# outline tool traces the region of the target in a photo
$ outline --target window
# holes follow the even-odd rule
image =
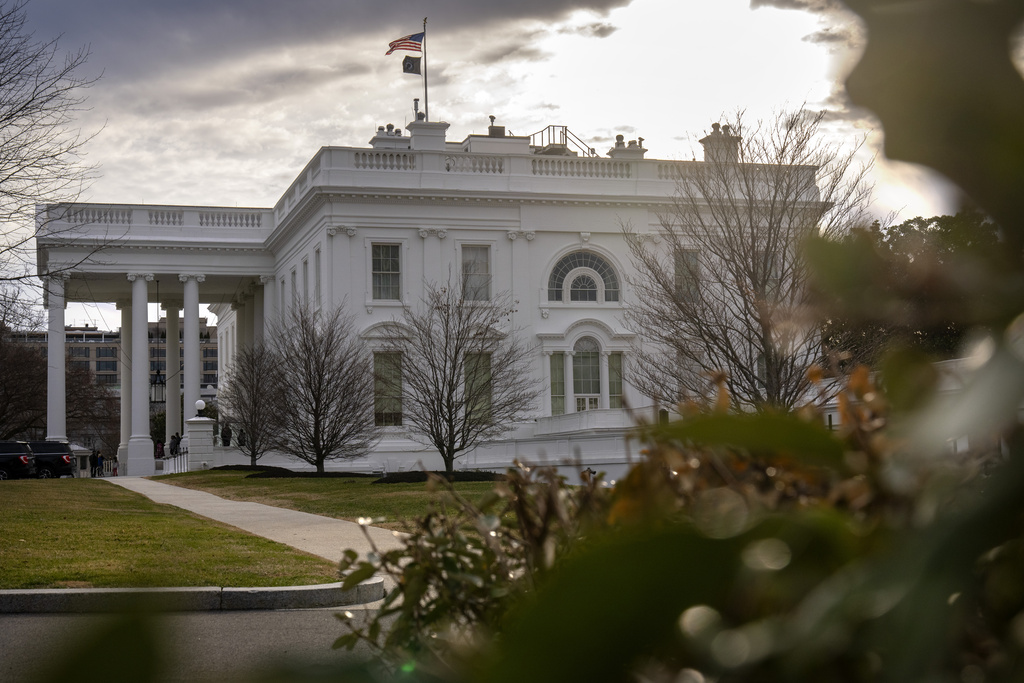
[[[400,262],[400,244],[372,244],[372,298],[376,300],[400,300],[401,283]]]
[[[572,299],[572,288],[570,288],[570,299],[581,301],[600,301],[597,292],[599,280],[603,288],[603,302],[617,302],[619,298],[619,283],[614,270],[605,259],[591,252],[583,251],[576,251],[565,256],[553,267],[548,284],[548,301],[564,301],[564,290],[567,277],[575,271],[584,270],[594,284],[595,295],[593,299]],[[575,273],[571,281],[574,288],[581,273]]]
[[[374,353],[374,421],[377,426],[402,426],[402,396],[401,355],[396,353]]]
[[[551,354],[550,361],[551,395],[551,415],[561,415],[565,413],[565,377],[564,354],[560,352]]]
[[[98,347],[96,350],[96,358],[117,358],[117,351],[116,347]]]
[[[101,361],[96,361],[96,372],[117,372],[117,360],[105,360]]]
[[[622,352],[614,352],[609,355],[608,362],[609,386],[609,408],[622,408],[623,381],[622,378]]]
[[[600,367],[600,347],[597,341],[591,337],[583,337],[577,341],[574,347],[573,366],[573,388],[576,401],[576,412],[598,409],[601,390]]]
[[[695,299],[698,293],[698,287],[700,279],[698,252],[693,250],[676,250],[674,262],[675,272],[675,285],[676,295],[683,301],[691,301]]]
[[[150,372],[165,372],[166,368],[166,364],[165,361],[150,361]]]
[[[218,348],[207,348],[203,347],[203,358],[218,358]]]
[[[465,362],[465,405],[467,421],[472,424],[490,423],[491,419],[491,360],[489,354],[481,353],[471,353],[466,355]]]
[[[90,371],[90,361],[84,360],[74,360],[68,362],[69,369],[85,371]]]
[[[216,371],[218,368],[217,361],[203,361],[203,371]]]
[[[213,373],[211,374],[203,374],[201,382],[204,386],[215,385],[217,384],[217,374]]]
[[[490,253],[490,246],[462,245],[463,298],[472,301],[486,301],[491,299]]]
[[[101,385],[117,385],[117,374],[100,374],[95,376],[96,384]]]
[[[297,284],[297,273],[295,269],[292,269],[290,275],[291,279],[292,301],[292,306],[293,310],[298,308],[299,304],[299,292]]]
[[[150,358],[166,358],[166,347],[150,347]]]
[[[314,254],[314,304],[318,310],[321,306],[321,272],[321,250],[317,248]]]
[[[596,302],[598,298],[598,289],[596,281],[588,275],[583,274],[576,277],[573,281],[570,290],[570,301],[585,301]]]
[[[69,352],[71,357],[84,358],[90,358],[90,348],[83,346],[71,346]]]
[[[286,310],[287,297],[286,294],[286,281],[283,277],[280,282],[280,315],[283,316]]]

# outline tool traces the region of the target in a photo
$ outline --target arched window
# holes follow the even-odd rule
[[[570,291],[570,301],[589,301],[596,302],[598,297],[598,289],[596,281],[590,276],[585,274],[580,274],[573,280]]]
[[[575,251],[561,258],[555,265],[550,274],[548,286],[548,301],[565,301],[564,293],[566,280],[572,273],[569,298],[573,301],[618,302],[620,289],[617,276],[611,265],[602,257],[587,251]],[[592,286],[592,297],[585,286],[587,282],[581,279],[585,275]],[[578,284],[580,297],[576,298]],[[600,294],[603,288],[603,300]]]

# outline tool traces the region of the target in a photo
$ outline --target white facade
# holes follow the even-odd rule
[[[647,402],[624,382],[620,391],[616,376],[627,375],[635,334],[623,325],[623,312],[630,303],[630,263],[621,230],[626,223],[639,233],[658,231],[658,213],[667,208],[679,179],[705,163],[646,160],[643,146],[620,140],[606,157],[574,156],[562,143],[541,147],[492,125],[489,135],[472,135],[461,142],[446,142],[447,123],[416,121],[405,132],[380,128],[367,148],[325,147],[319,150],[272,209],[92,204],[46,207],[40,218],[39,270],[75,264],[71,277],[49,280],[50,332],[55,344],[63,325],[63,301],[116,301],[124,312],[122,334],[145,336],[146,303],[155,301],[157,280],[163,308],[183,312],[186,420],[195,415],[189,408],[199,396],[198,305],[207,303],[217,316],[221,371],[228,373],[236,349],[258,340],[293,307],[305,303],[327,309],[344,304],[372,346],[375,326],[400,316],[403,306],[418,304],[425,282],[459,280],[465,266],[489,281],[491,293],[507,291],[519,303],[512,322],[536,348],[531,371],[544,389],[529,422],[517,426],[507,440],[486,445],[458,460],[457,467],[502,467],[513,461],[578,457],[600,470],[625,461],[624,430],[634,422],[618,405],[643,408]],[[133,382],[123,382],[122,455],[128,474],[150,474],[147,373],[132,371]],[[441,458],[397,427],[391,427],[369,461],[340,466],[389,469],[440,468]],[[64,405],[58,398],[62,353],[53,353],[48,435],[62,436]],[[573,373],[577,351],[598,370],[583,387]],[[145,338],[125,347],[145,355]],[[561,386],[551,376],[553,368],[563,374]]]

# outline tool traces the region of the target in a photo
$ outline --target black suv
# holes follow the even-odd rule
[[[27,443],[16,441],[0,441],[0,480],[32,477],[36,476],[36,469],[35,458],[31,449]]]
[[[35,456],[37,476],[41,478],[51,478],[65,476],[74,477],[76,472],[75,457],[68,443],[59,441],[33,441],[28,443]]]

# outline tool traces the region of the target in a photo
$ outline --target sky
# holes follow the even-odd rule
[[[865,40],[858,21],[829,0],[518,0],[513,4],[472,0],[423,0],[413,3],[375,3],[353,0],[31,0],[27,6],[28,26],[40,40],[58,36],[62,49],[90,48],[84,75],[96,78],[79,121],[84,133],[95,135],[86,147],[88,163],[97,165],[98,177],[81,199],[96,202],[271,207],[321,145],[366,146],[378,126],[392,123],[401,129],[414,118],[412,99],[424,97],[421,78],[401,73],[402,51],[385,57],[389,41],[421,30],[426,16],[430,119],[450,122],[449,141],[486,131],[491,114],[514,135],[532,134],[550,125],[563,125],[605,155],[617,135],[644,139],[648,159],[700,159],[698,139],[740,109],[749,123],[800,106],[828,112],[824,131],[839,145],[863,144],[862,159],[874,159],[875,215],[897,213],[900,220],[955,211],[952,188],[926,169],[886,161],[881,153],[882,131],[868,112],[851,108],[840,86]],[[68,308],[68,323],[117,327],[116,314]]]

